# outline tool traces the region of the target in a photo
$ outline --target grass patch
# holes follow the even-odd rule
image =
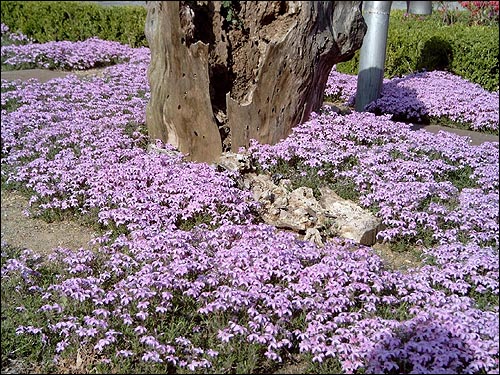
[[[6,111],[8,113],[14,112],[15,111],[23,105],[25,104],[20,101],[21,100],[15,99],[13,99],[15,98],[7,100],[5,103],[3,103],[1,107],[2,111]]]
[[[392,270],[396,270],[404,272],[411,268],[416,268],[421,267],[424,263],[422,260],[422,254],[421,247],[409,241],[405,241],[401,240],[390,243],[378,243],[373,245],[372,247],[375,251],[384,261],[388,269]]]
[[[498,311],[499,303],[499,295],[491,292],[492,291],[487,291],[480,294],[475,288],[469,293],[469,297],[473,298],[475,301],[476,308],[483,311],[491,311],[493,312]]]
[[[476,181],[471,176],[474,171],[472,167],[468,165],[460,166],[453,170],[447,171],[435,177],[437,182],[448,181],[450,182],[460,191],[467,188],[475,188],[479,187]]]
[[[309,374],[339,374],[343,373],[341,364],[339,360],[331,357],[325,358],[322,362],[314,361],[312,355],[306,355],[304,361],[310,365],[304,369],[304,373]]]
[[[1,316],[2,322],[1,327],[2,343],[1,347],[2,363],[2,369],[14,366],[19,366],[18,361],[25,367],[30,367],[35,364],[38,371],[43,373],[51,370],[51,360],[44,354],[49,350],[54,350],[54,346],[43,340],[40,335],[17,335],[16,331],[19,326],[42,326],[45,322],[41,319],[43,315],[37,314],[38,307],[43,304],[42,297],[39,293],[33,292],[31,281],[36,279],[38,285],[47,286],[54,282],[55,270],[49,267],[32,273],[28,272],[14,274],[8,277],[2,277],[1,300]],[[1,267],[2,271],[8,260],[20,258],[23,250],[6,245],[2,245]]]

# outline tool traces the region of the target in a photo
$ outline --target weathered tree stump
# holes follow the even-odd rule
[[[248,144],[251,138],[263,143],[273,144],[289,135],[294,126],[306,120],[312,111],[316,111],[322,106],[324,87],[333,64],[350,59],[361,46],[366,27],[361,14],[360,1],[246,1],[232,2],[210,1],[147,1],[146,35],[151,51],[151,61],[148,73],[151,90],[151,98],[147,107],[146,120],[150,136],[172,144],[193,160],[211,162],[218,158],[222,151],[235,151]]]

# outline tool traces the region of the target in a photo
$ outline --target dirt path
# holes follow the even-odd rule
[[[55,248],[60,246],[72,249],[86,248],[90,248],[89,242],[93,236],[93,232],[88,228],[84,227],[73,221],[67,220],[59,222],[48,223],[40,219],[26,217],[23,212],[28,206],[28,199],[18,193],[1,190],[1,240],[14,247],[27,248],[31,249],[36,252],[46,254]]]
[[[13,71],[1,71],[1,80],[14,80],[19,79],[22,81],[26,81],[30,79],[35,79],[42,83],[48,82],[50,80],[57,78],[63,78],[71,74],[75,74],[78,76],[82,77],[94,75],[101,75],[105,68],[98,68],[94,69],[91,69],[79,71],[63,71],[43,69],[11,70]]]
[[[411,127],[413,131],[423,129],[432,133],[436,134],[440,131],[445,131],[450,132],[456,134],[460,136],[466,136],[470,138],[472,145],[479,145],[485,142],[499,142],[499,136],[497,135],[473,131],[462,129],[458,129],[436,125],[418,125],[416,124]]]
[[[61,78],[66,76],[70,74],[69,72],[55,71],[44,69],[29,69],[25,70],[1,71],[1,80],[14,80],[19,79],[23,81],[29,80],[34,78],[43,83],[55,78]]]

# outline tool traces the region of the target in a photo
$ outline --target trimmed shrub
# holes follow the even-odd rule
[[[144,32],[146,16],[146,9],[141,6],[101,6],[95,3],[64,1],[2,1],[1,12],[2,23],[8,26],[13,32],[18,31],[40,43],[52,41],[83,41],[92,37],[128,44],[133,47],[148,46]]]
[[[390,18],[385,68],[385,78],[400,77],[418,71],[446,70],[458,75],[491,91],[499,90],[499,25],[485,26],[470,26],[463,19],[451,24],[444,22],[441,15],[437,12],[428,17],[405,16],[403,11],[392,10]],[[125,43],[133,47],[148,46],[144,31],[147,10],[141,6],[115,6],[107,7],[92,3],[64,1],[2,1],[1,14],[2,23],[6,24],[12,31],[19,31],[38,42],[42,43],[50,41],[82,41],[92,37]],[[359,50],[351,60],[337,65],[337,70],[342,73],[357,74],[359,63]]]
[[[463,22],[457,22],[449,25],[442,22],[441,16],[436,13],[426,18],[409,16],[405,17],[403,11],[393,10],[390,17],[386,56],[386,60],[384,73],[386,78],[401,77],[408,74],[424,70],[444,70],[449,71],[481,86],[490,91],[495,91],[499,89],[499,25],[489,26],[470,26]],[[359,51],[357,51],[353,59],[347,62],[337,64],[337,70],[342,73],[357,74],[359,63]]]

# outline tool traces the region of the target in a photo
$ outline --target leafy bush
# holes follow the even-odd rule
[[[452,67],[452,72],[465,78],[472,82],[477,83],[490,91],[499,90],[499,26],[493,27],[478,26],[476,27],[462,27],[462,29],[456,31],[457,40],[454,47],[457,52],[454,57]]]
[[[490,91],[498,90],[499,84],[499,63],[498,59],[499,47],[499,25],[489,26],[470,26],[466,23],[459,22],[448,25],[442,22],[441,15],[436,13],[427,18],[407,16],[401,11],[392,11],[390,17],[384,76],[388,78],[398,77],[422,70],[447,70],[481,86]],[[337,65],[337,70],[342,73],[357,74],[359,63],[359,50],[352,60]]]
[[[14,32],[19,31],[40,43],[52,41],[83,41],[92,37],[97,37],[101,39],[126,43],[133,47],[146,46],[147,42],[144,32],[146,13],[145,8],[140,6],[117,6],[107,7],[85,2],[55,1],[3,1],[1,9],[1,21]]]

